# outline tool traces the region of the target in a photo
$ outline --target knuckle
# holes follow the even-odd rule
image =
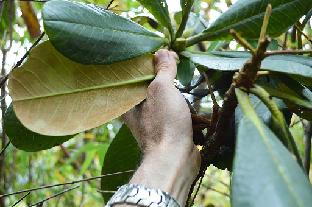
[[[169,62],[167,61],[162,61],[160,62],[156,65],[157,71],[164,70],[166,70],[171,66]]]

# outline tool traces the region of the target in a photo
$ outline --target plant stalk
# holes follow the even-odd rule
[[[192,1],[186,1],[185,0],[186,4],[190,4],[192,5],[181,5],[182,7],[182,12],[183,14],[181,23],[176,34],[176,38],[180,38],[182,36],[186,26],[189,16],[190,12],[194,2],[194,0],[190,0]]]

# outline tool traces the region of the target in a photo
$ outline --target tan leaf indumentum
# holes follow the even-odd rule
[[[152,55],[146,55],[130,60],[109,65],[84,65],[71,61],[56,51],[48,40],[33,49],[25,64],[10,74],[9,79],[9,91],[13,101],[14,110],[17,116],[24,126],[35,132],[46,135],[55,136],[63,136],[78,133],[96,127],[121,115],[145,99],[148,84],[154,77],[154,71]]]

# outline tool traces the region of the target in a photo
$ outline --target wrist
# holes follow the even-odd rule
[[[141,165],[130,182],[136,184],[142,184],[148,187],[152,188],[156,188],[164,191],[168,193],[178,201],[180,205],[184,206],[187,195],[189,191],[191,185],[198,173],[200,165],[200,158],[199,153],[195,146],[193,145],[190,147],[170,145],[167,143],[160,143],[158,146],[154,146],[152,150],[148,151],[144,154],[143,160]]]

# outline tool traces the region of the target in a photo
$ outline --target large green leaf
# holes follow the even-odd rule
[[[269,78],[265,78],[261,80],[263,81],[256,83],[267,91],[272,97],[276,97],[282,99],[290,110],[295,113],[299,116],[306,119],[311,120],[312,118],[312,94],[311,90],[302,85],[290,77],[283,75],[278,74],[280,75],[276,76],[272,76]]]
[[[240,124],[237,137],[236,153],[235,157],[232,186],[232,203],[233,207],[295,207],[304,207],[309,206],[312,202],[312,191],[311,184],[302,170],[291,155],[272,132],[260,120],[252,107],[247,94],[237,90],[236,92],[240,107],[245,115]]]
[[[196,64],[204,66],[210,69],[225,71],[235,71],[241,69],[248,59],[247,54],[243,54],[245,57],[230,57],[216,56],[216,55],[199,52],[194,53],[188,52],[183,52],[182,55],[189,58]],[[261,69],[276,72],[287,73],[289,74],[312,78],[312,68],[308,64],[308,59],[302,59],[295,56],[290,59],[272,56],[272,57],[267,58],[262,62]]]
[[[78,133],[93,128],[97,127],[121,115],[145,99],[147,87],[149,83],[154,77],[154,72],[153,59],[152,55],[146,55],[130,60],[109,65],[83,65],[72,61],[55,50],[51,43],[47,41],[39,45],[33,49],[26,63],[18,69],[13,71],[9,77],[9,91],[12,98],[15,112],[20,121],[28,128],[33,131],[42,134],[52,136],[61,136]]]
[[[129,59],[148,53],[155,51],[163,45],[164,39],[153,33],[145,29],[141,26],[129,20],[117,15],[110,11],[92,5],[88,5],[80,3],[61,0],[53,0],[47,2],[43,9],[43,17],[45,30],[48,35],[51,42],[63,55],[77,62],[85,64],[108,64]]]
[[[140,160],[141,153],[137,143],[131,132],[127,126],[123,125],[116,136],[113,141],[110,145],[108,150],[106,153],[102,169],[102,175],[132,170],[134,171],[138,167]],[[125,184],[129,182],[130,179],[134,172],[126,172],[118,175],[103,177],[101,180],[101,191],[117,191],[118,187]],[[104,199],[106,203],[113,194],[108,192],[103,194]]]
[[[306,92],[311,94],[311,92],[309,92],[309,90],[303,87],[297,91],[293,90],[295,88],[289,88],[295,84],[290,84],[293,82],[287,83],[289,84],[288,86],[284,83],[280,81],[275,81],[274,86],[274,87],[272,87],[273,85],[272,84],[268,85],[264,84],[263,85],[259,84],[273,97],[276,97],[292,103],[298,106],[312,110],[312,101],[307,99],[305,98],[307,97],[300,96],[304,94],[304,90],[306,90]]]
[[[264,59],[269,60],[281,60],[290,61],[302,64],[308,66],[312,67],[312,58],[307,56],[297,55],[274,55],[266,58]],[[250,53],[250,52],[231,51],[212,51],[211,54],[218,56],[234,58],[250,58],[252,57]]]
[[[74,137],[74,135],[70,136],[62,136],[58,137],[46,136],[38,134],[29,130],[25,127],[22,124],[17,118],[14,112],[13,107],[14,106],[10,105],[7,110],[4,117],[4,129],[12,144],[17,148],[25,151],[32,152],[43,150],[45,150],[61,144],[65,142]]]
[[[268,35],[274,37],[278,36],[284,32],[292,25],[301,17],[307,13],[312,7],[312,0],[238,0],[229,10],[224,13],[207,29],[204,32],[206,36],[206,39],[212,40],[221,39],[225,39],[230,37],[229,30],[234,29],[241,34],[244,38],[257,38],[259,37],[264,15],[267,5],[271,4],[273,9],[268,28]]]
[[[138,0],[145,8],[149,10],[152,15],[164,26],[168,29],[171,34],[173,34],[173,30],[169,14],[167,2],[164,0]]]

